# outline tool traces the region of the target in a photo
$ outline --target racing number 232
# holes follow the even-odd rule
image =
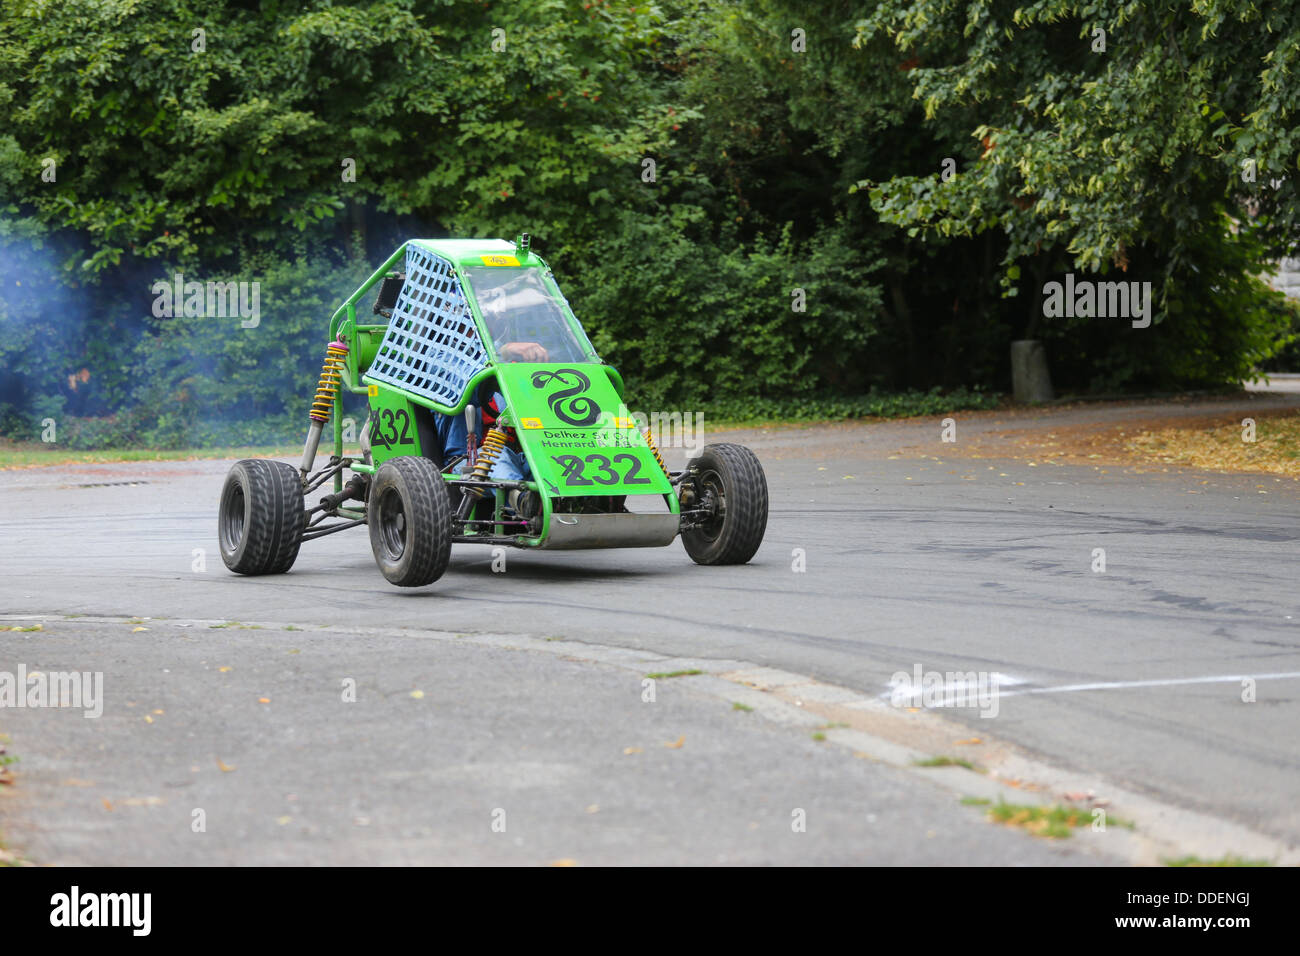
[[[651,479],[638,476],[641,463],[636,456],[627,453],[615,455],[612,459],[600,454],[591,454],[583,458],[573,455],[553,456],[555,461],[562,467],[564,483],[568,486],[574,486],[598,484],[605,485],[626,484],[630,485],[651,483]],[[625,462],[630,465],[622,480],[613,466]],[[583,474],[587,465],[594,466],[590,472]]]
[[[389,448],[395,445],[404,445],[415,444],[409,432],[410,418],[406,409],[398,409],[395,415],[391,409],[382,409],[377,415],[371,426],[371,440],[374,444]]]

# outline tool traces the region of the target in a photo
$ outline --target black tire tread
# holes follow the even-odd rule
[[[260,459],[248,459],[235,463],[226,481],[241,480],[248,509],[244,525],[241,551],[230,557],[222,548],[222,557],[230,570],[247,575],[277,574],[287,572],[295,562],[300,548],[305,520],[300,474],[293,466],[283,462]]]
[[[449,563],[451,543],[451,521],[450,496],[436,463],[429,459],[416,456],[399,456],[386,461],[375,474],[367,510],[372,547],[377,563],[389,582],[399,587],[418,587],[432,583],[443,575]],[[401,492],[408,525],[406,548],[401,564],[385,568],[378,518],[378,503],[391,478],[384,470],[392,470],[400,480],[397,486]]]
[[[727,500],[727,509],[722,530],[717,539],[711,542],[689,529],[682,533],[683,544],[691,558],[698,564],[707,565],[743,564],[749,561],[760,547],[767,525],[769,498],[765,475],[757,456],[747,447],[732,443],[708,444],[690,465],[717,471],[723,482]]]

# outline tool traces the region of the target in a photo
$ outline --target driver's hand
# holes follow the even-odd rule
[[[545,348],[536,342],[513,342],[502,345],[498,350],[499,357],[505,361],[540,362],[548,362],[548,354]]]

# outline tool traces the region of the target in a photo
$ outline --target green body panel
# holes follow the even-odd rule
[[[391,389],[379,388],[369,397],[370,421],[369,425],[372,461],[377,468],[390,458],[405,455],[421,456],[427,454],[422,447],[417,426],[416,407],[404,393]]]
[[[629,415],[604,365],[573,363],[510,363],[496,366],[498,388],[506,399],[510,419],[538,486],[551,496],[672,495],[672,485]]]

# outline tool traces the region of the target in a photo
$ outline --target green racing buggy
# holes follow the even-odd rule
[[[598,356],[544,261],[523,234],[516,240],[409,239],[335,312],[330,324],[330,343],[311,411],[301,465],[251,458],[232,465],[220,495],[218,531],[222,559],[231,571],[251,575],[288,572],[303,542],[365,524],[376,562],[389,583],[406,587],[426,586],[444,574],[453,542],[540,549],[622,548],[669,545],[679,534],[691,559],[705,565],[746,563],[758,550],[767,525],[768,493],[764,471],[752,451],[734,443],[707,444],[679,473],[668,470],[649,430],[643,430],[624,405],[622,377]],[[365,395],[369,414],[359,433],[360,456],[344,456],[343,393]],[[324,467],[314,471],[323,428],[332,421],[333,451]],[[371,317],[357,313],[374,290]]]

